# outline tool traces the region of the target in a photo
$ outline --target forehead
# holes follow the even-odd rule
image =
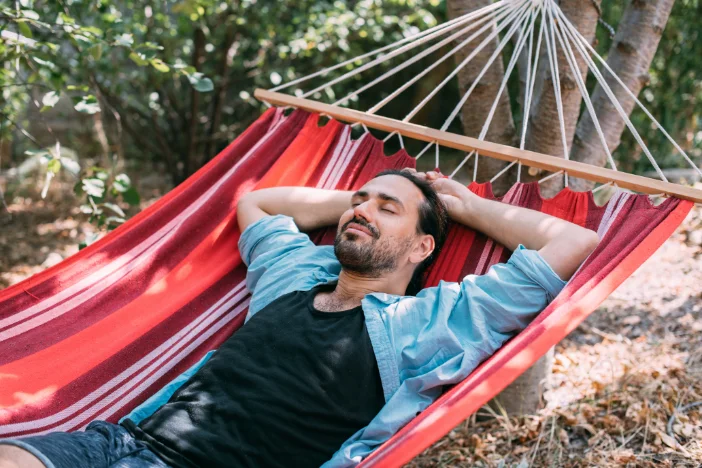
[[[424,197],[421,191],[415,184],[404,177],[395,175],[386,175],[372,179],[359,190],[367,192],[371,197],[376,195],[382,193],[398,198],[407,206],[417,206],[422,202]]]

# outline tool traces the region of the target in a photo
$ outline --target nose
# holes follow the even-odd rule
[[[369,211],[369,202],[367,201],[362,203],[361,203],[356,206],[353,211],[355,217],[361,218],[370,223],[371,221],[371,217]]]

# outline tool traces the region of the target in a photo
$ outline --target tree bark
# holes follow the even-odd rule
[[[494,61],[480,81],[461,110],[462,124],[464,132],[467,136],[477,137],[480,133],[492,106],[504,76],[504,63],[499,59]],[[491,125],[485,138],[488,141],[514,146],[517,137],[510,105],[509,95],[506,89],[501,96]],[[459,90],[462,95],[470,88],[496,48],[498,42],[496,40],[489,44],[458,73]],[[447,0],[448,16],[452,19],[491,4],[491,0]],[[483,182],[489,179],[505,166],[505,162],[489,158],[480,158],[478,169],[478,181]],[[457,64],[466,58],[490,32],[486,32],[483,36],[476,39],[456,53],[455,58]],[[472,177],[473,165],[469,164],[463,170]],[[495,186],[496,191],[504,191],[505,187]],[[503,178],[500,182],[507,180]]]
[[[526,149],[554,156],[563,157],[564,153],[562,142],[553,81],[550,72],[547,71],[549,66],[548,56],[540,58],[539,75],[544,77],[543,85],[539,92],[538,105],[532,107],[526,142]],[[565,124],[566,144],[571,147],[581,106],[582,97],[576,81],[576,76],[571,69],[559,42],[556,37],[556,46],[561,97]],[[590,1],[576,0],[560,0],[561,10],[588,42],[592,43],[594,39],[598,20],[598,11]],[[563,177],[556,177],[541,185],[542,193],[546,196],[552,196],[563,188],[564,182]],[[584,81],[588,70],[584,59],[574,50],[575,59],[581,76]],[[536,180],[544,176],[539,171],[531,170],[525,173],[524,181]],[[547,47],[543,42],[542,47]],[[601,0],[595,0],[599,4]]]
[[[501,407],[509,415],[518,415],[531,414],[535,413],[538,408],[542,406],[542,397],[547,385],[547,380],[552,368],[554,357],[554,348],[551,348],[548,352],[489,403],[488,404],[499,415]]]
[[[634,95],[638,95],[649,79],[648,71],[675,0],[631,0],[625,10],[608,54],[607,63]],[[585,113],[578,124],[570,155],[571,159],[599,166],[606,165],[606,154],[589,113]],[[625,128],[624,121],[616,110],[599,83],[592,96],[593,106],[606,140],[610,152],[614,152],[620,143],[621,135]],[[635,106],[635,102],[607,71],[603,70],[605,80],[628,117]],[[590,190],[595,183],[581,179],[573,179],[572,187],[577,190]]]

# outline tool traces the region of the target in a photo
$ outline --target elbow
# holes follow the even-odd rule
[[[584,233],[583,231],[579,237],[579,241],[578,243],[580,248],[581,256],[582,262],[596,249],[599,244],[600,240],[599,235],[594,231],[587,229],[586,228]]]

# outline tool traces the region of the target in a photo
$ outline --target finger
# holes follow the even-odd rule
[[[406,167],[401,170],[404,171],[415,174],[418,174],[417,170],[413,168]]]
[[[438,193],[442,193],[446,194],[455,195],[457,194],[455,185],[450,179],[444,178],[439,178],[431,182],[432,186]]]

